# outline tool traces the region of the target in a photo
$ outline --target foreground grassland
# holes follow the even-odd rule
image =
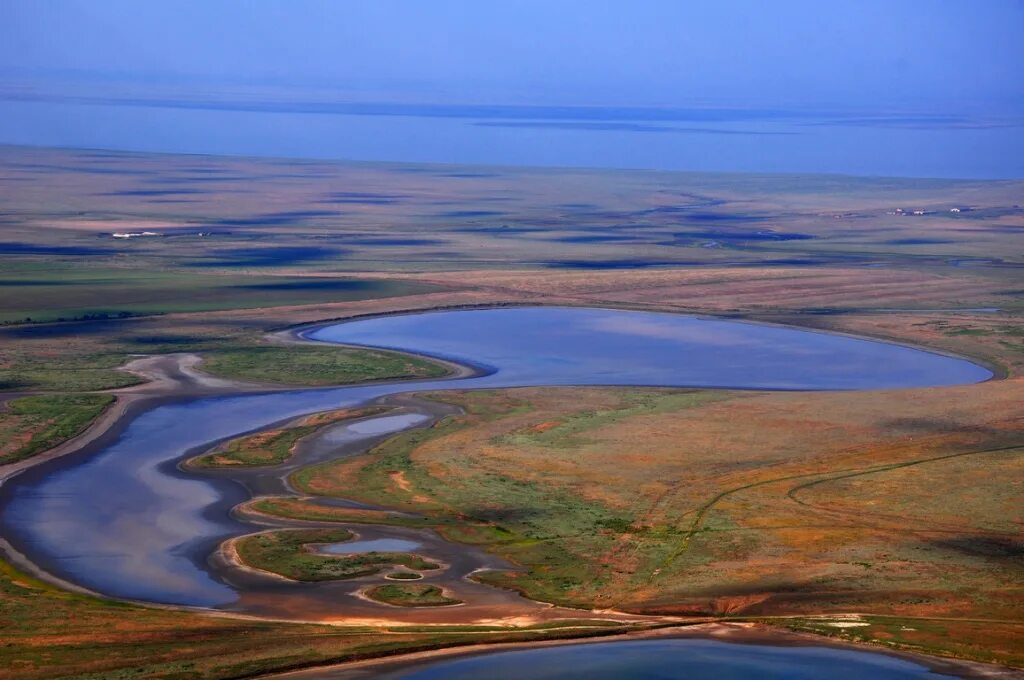
[[[0,623],[3,629],[3,643],[0,647],[0,677],[4,680],[49,680],[53,678],[78,678],[84,680],[169,679],[174,680],[223,680],[252,677],[275,671],[441,647],[491,642],[555,639],[589,634],[578,621],[513,630],[490,627],[403,628],[285,625],[125,605],[60,591],[18,573],[0,562]],[[592,633],[616,632],[607,622],[594,621]]]
[[[1024,383],[1008,381],[964,387],[882,393],[784,394],[581,388],[528,389],[435,394],[434,398],[456,401],[467,413],[426,430],[397,436],[364,457],[324,464],[294,473],[292,482],[304,493],[351,497],[427,516],[448,539],[481,545],[526,568],[523,573],[481,575],[487,583],[519,589],[531,598],[573,606],[618,608],[636,612],[727,616],[790,615],[854,611],[882,615],[951,619],[945,653],[961,654],[970,646],[974,657],[1020,663],[1022,649],[1015,645],[987,645],[984,636],[967,639],[956,619],[990,619],[1021,630],[1024,590],[1020,582],[1024,427],[1018,409]],[[304,514],[301,500],[277,506],[293,517]],[[263,511],[274,511],[274,500],[264,500]]]
[[[99,394],[81,394],[77,395],[51,395],[31,396],[8,400],[0,409],[0,464],[17,462],[45,451],[79,434],[114,401],[112,396]]]
[[[311,529],[307,530],[285,530],[263,533],[244,537],[235,541],[235,549],[241,562],[250,567],[271,572],[292,580],[312,582],[356,578],[375,574],[390,566],[403,566],[409,569],[420,570],[436,570],[441,566],[413,554],[382,552],[359,553],[348,555],[326,555],[314,553],[310,548],[315,545],[345,542],[353,538],[353,533],[342,529]]]
[[[346,420],[369,416],[380,412],[384,409],[368,408],[364,409],[351,409],[315,414],[302,418],[297,422],[281,428],[265,431],[231,440],[209,453],[188,460],[188,466],[203,468],[246,466],[268,466],[283,463],[291,457],[295,446],[300,440],[330,425]]]

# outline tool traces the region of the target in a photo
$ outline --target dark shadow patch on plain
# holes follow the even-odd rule
[[[548,229],[537,227],[516,227],[505,225],[499,226],[481,226],[461,228],[454,231],[465,233],[472,233],[496,235],[515,235],[537,233],[551,231]]]
[[[54,279],[0,279],[0,287],[17,287],[40,286],[57,286],[78,285],[80,282]]]
[[[113,318],[98,320],[59,322],[21,325],[5,327],[0,327],[0,337],[16,339],[41,339],[87,335],[98,335],[109,334],[122,331],[131,320]]]
[[[77,256],[104,255],[119,252],[113,249],[84,246],[68,246],[33,244],[20,242],[0,242],[0,254],[17,255],[68,255]]]
[[[211,193],[205,190],[186,188],[179,188],[177,189],[147,189],[125,190],[94,194],[98,196],[117,196],[126,197],[130,196],[143,197],[157,197],[183,195],[202,194]]]
[[[604,270],[683,266],[698,266],[712,264],[692,261],[672,261],[668,260],[662,261],[639,259],[625,259],[612,261],[582,260],[554,260],[541,262],[542,265],[551,268],[587,270]]]
[[[979,534],[974,536],[969,534],[952,538],[936,539],[925,541],[926,545],[945,551],[967,556],[981,558],[992,561],[1024,564],[1024,540],[1017,538]]]
[[[258,177],[243,175],[170,175],[171,176],[149,178],[142,181],[148,184],[183,184],[193,182],[230,182],[255,181],[259,179]]]
[[[207,236],[223,236],[235,234],[236,232],[226,229],[211,228],[202,226],[197,226],[193,227],[176,227],[160,228],[154,229],[165,237],[197,236],[200,234]],[[264,234],[255,234],[252,238],[261,238]]]
[[[945,244],[955,243],[956,241],[947,239],[927,238],[903,238],[899,239],[893,239],[882,242],[888,245],[922,245]]]
[[[476,210],[458,210],[454,211],[448,211],[436,213],[437,217],[458,218],[494,217],[506,214],[506,213],[498,211]]]
[[[598,243],[631,242],[636,243],[643,242],[644,239],[632,236],[618,235],[580,235],[576,236],[571,236],[555,237],[548,240],[566,243],[575,243],[579,244]]]
[[[759,231],[746,231],[700,230],[698,231],[675,232],[671,235],[676,239],[704,239],[750,241],[783,241],[806,240],[815,239],[813,235],[803,233],[770,231],[765,230]]]
[[[694,211],[684,206],[677,207],[671,206],[663,206],[642,212],[641,214],[663,213],[682,214],[683,218],[688,221],[709,222],[760,222],[776,218],[778,216],[756,215],[732,212],[718,212]]]
[[[282,246],[280,247],[252,248],[236,248],[215,250],[211,252],[212,258],[186,263],[190,267],[257,267],[290,265],[306,262],[333,259],[351,252],[345,249],[310,246]]]
[[[223,226],[244,226],[277,225],[288,224],[299,221],[323,217],[338,217],[339,213],[335,211],[293,211],[289,212],[279,212],[262,214],[244,218],[227,218],[216,220],[216,224]]]
[[[304,280],[233,285],[229,288],[244,290],[281,291],[319,290],[324,291],[364,291],[378,289],[384,287],[384,282],[347,279],[312,279]]]
[[[169,335],[128,335],[118,338],[118,341],[128,344],[150,348],[162,346],[179,348],[185,346],[205,345],[215,341],[215,339],[181,335],[167,334]]]
[[[353,239],[349,242],[354,245],[361,246],[417,246],[440,245],[447,243],[443,240],[424,238],[367,238],[363,239]]]
[[[320,203],[364,205],[387,205],[396,203],[409,197],[401,194],[390,194],[370,192],[332,192],[316,202]]]

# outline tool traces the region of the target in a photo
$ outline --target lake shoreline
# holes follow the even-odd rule
[[[367,680],[380,674],[414,670],[435,661],[483,656],[492,653],[556,647],[657,639],[702,639],[738,644],[753,644],[780,647],[823,647],[879,654],[916,663],[934,672],[949,674],[968,680],[1002,679],[1009,680],[1024,678],[1024,671],[980,662],[934,656],[891,648],[875,644],[842,641],[755,623],[700,622],[667,627],[569,639],[490,643],[486,642],[391,655],[259,676],[271,680]]]
[[[26,465],[25,469],[49,462],[57,458],[64,458],[67,465],[77,465],[79,456],[86,456],[102,447],[104,443],[118,436],[131,421],[139,415],[162,404],[180,400],[213,396],[286,391],[316,391],[334,389],[338,386],[310,388],[256,385],[211,379],[221,384],[204,384],[205,389],[197,390],[184,382],[171,380],[165,384],[161,384],[159,376],[152,383],[147,383],[122,390],[127,393],[124,400],[120,399],[82,435],[30,460],[31,465]],[[289,620],[280,618],[255,616],[217,609],[176,605],[165,605],[99,595],[99,597],[124,601],[155,607],[207,612],[214,615],[235,616],[242,618],[276,621]],[[338,323],[337,321],[321,321],[311,324],[304,324],[291,329],[276,332],[290,338],[295,342],[323,345],[328,343],[312,340],[303,335],[316,329]],[[487,374],[485,369],[476,366],[462,365],[450,360],[440,359],[454,371],[439,380],[446,381],[469,377],[475,377]],[[93,595],[97,593],[70,583],[54,575],[44,579],[52,582],[61,587]],[[495,646],[510,649],[541,644],[570,644],[564,641],[553,642],[549,641],[544,643],[509,643]],[[464,654],[473,653],[462,649],[456,648],[425,652],[425,654]],[[18,554],[21,559],[15,561],[21,568],[27,563],[33,566],[40,575],[47,576],[44,569],[33,564],[23,555]],[[865,644],[841,643],[845,646],[850,646],[868,651],[879,650],[875,645]],[[394,312],[348,318],[349,321],[370,316],[392,316],[411,312]],[[21,473],[24,469],[17,469],[0,478],[0,484],[9,481],[11,477]],[[800,639],[817,641],[808,644],[823,645],[822,639],[815,636],[807,635]],[[426,310],[416,310],[411,313],[425,313],[435,311],[454,311],[449,308],[441,308]],[[388,350],[415,356],[426,356],[432,360],[436,357],[397,350]],[[493,309],[502,307],[493,305],[472,306],[477,309]],[[916,658],[933,659],[938,658],[900,652]],[[1005,677],[998,675],[965,675],[964,677]],[[769,633],[768,637],[774,638],[780,631],[768,629]],[[532,307],[544,306],[535,304],[525,305],[516,304],[517,307]],[[787,391],[785,390],[767,390],[763,388],[751,388],[760,391]],[[145,391],[146,386],[157,388],[152,392]],[[380,381],[389,384],[409,381]],[[928,348],[924,350],[937,354],[942,353]],[[732,639],[739,641],[736,637],[744,637],[737,632]],[[483,653],[480,647],[473,649],[477,653]],[[362,386],[369,383],[358,383],[352,386]],[[906,343],[891,343],[907,347]],[[881,647],[886,653],[891,652],[887,648]],[[187,367],[194,368],[198,361]],[[89,438],[82,439],[85,434],[90,434]],[[363,403],[370,403],[377,400],[372,399]],[[612,638],[602,637],[606,642]],[[967,360],[973,362],[978,361],[972,358]],[[334,522],[333,526],[343,526]],[[602,310],[609,307],[597,307]],[[864,338],[864,336],[850,336]],[[690,314],[686,316],[699,316]],[[758,323],[750,321],[746,323]]]

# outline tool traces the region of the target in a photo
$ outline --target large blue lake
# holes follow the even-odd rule
[[[441,312],[387,316],[328,326],[306,334],[311,339],[412,351],[484,366],[498,372],[488,381],[507,385],[558,384],[657,385],[808,390],[919,387],[977,382],[991,377],[991,372],[968,361],[894,344],[784,327],[689,316],[601,309],[538,307]]]
[[[992,377],[989,371],[968,361],[893,344],[786,328],[677,315],[576,308],[514,308],[442,312],[372,318],[328,326],[307,334],[314,339],[412,350],[451,358],[485,368],[484,374],[469,378],[201,398],[160,405],[132,419],[114,441],[93,452],[36,466],[0,487],[0,529],[13,545],[56,576],[112,596],[187,605],[224,606],[238,600],[238,592],[209,570],[206,558],[223,538],[253,530],[229,517],[230,507],[248,498],[241,486],[180,472],[175,464],[186,455],[217,441],[303,414],[357,404],[385,395],[425,390],[536,385],[606,384],[788,389],[883,389],[974,383]]]
[[[275,106],[249,102],[117,101],[98,98],[89,102],[0,100],[0,143],[99,148],[140,151],[463,164],[632,168],[696,171],[826,173],[885,176],[971,178],[1024,178],[1024,127],[1019,122],[974,120],[951,116],[903,116],[825,115],[799,111],[735,111],[632,109],[521,110],[514,107],[440,107],[294,104]]]

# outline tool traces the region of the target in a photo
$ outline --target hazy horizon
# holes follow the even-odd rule
[[[693,4],[654,0],[636,3],[584,2],[489,4],[444,0],[427,4],[390,0],[335,3],[318,0],[266,0],[241,4],[222,0],[167,2],[57,0],[0,4],[0,143],[99,147],[125,150],[483,164],[549,165],[754,172],[827,172],[876,175],[997,178],[1024,177],[1024,39],[1024,3],[1014,0],[975,3],[953,0],[927,5],[908,0],[828,4],[789,0],[769,4],[746,0]]]

